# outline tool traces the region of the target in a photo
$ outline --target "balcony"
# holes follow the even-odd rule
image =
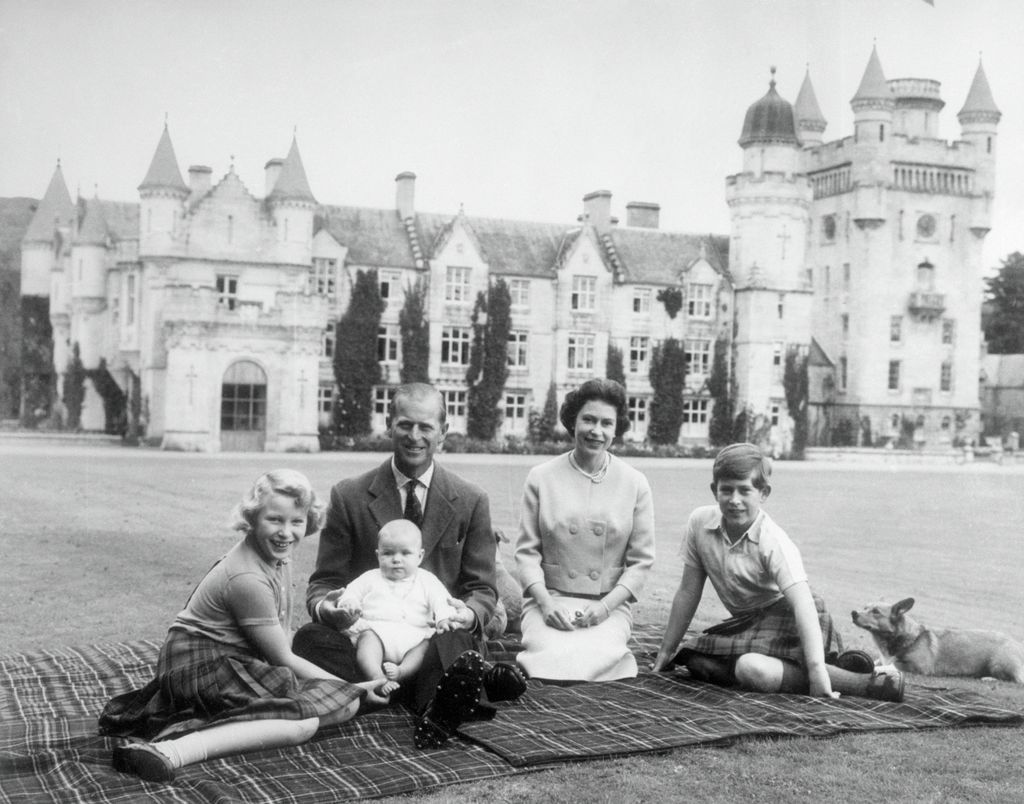
[[[909,295],[908,308],[913,315],[924,320],[931,320],[941,315],[945,309],[945,297],[942,293],[915,291]]]

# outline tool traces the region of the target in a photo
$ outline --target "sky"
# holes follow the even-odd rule
[[[951,141],[959,136],[958,113],[981,58],[1003,120],[1000,124],[994,225],[984,248],[988,267],[1024,245],[1024,98],[1019,41],[1024,28],[1024,3],[1013,0],[797,0],[96,0],[0,0],[0,196],[41,196],[59,159],[71,194],[134,202],[166,120],[183,175],[192,163],[211,166],[215,182],[233,167],[256,197],[264,195],[263,166],[269,158],[285,156],[295,135],[313,192],[320,203],[392,208],[398,172],[415,172],[417,210],[566,223],[575,222],[586,192],[611,190],[613,213],[624,220],[627,201],[660,203],[663,230],[728,234],[724,179],[741,168],[739,137],[746,108],[766,92],[771,65],[777,67],[778,93],[793,103],[807,69],[828,125],[825,141],[852,134],[851,100],[875,45],[887,78],[918,77],[940,80],[945,101],[939,135]]]

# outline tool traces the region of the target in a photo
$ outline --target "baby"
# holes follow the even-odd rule
[[[418,567],[424,556],[421,532],[410,520],[398,519],[388,523],[379,530],[377,553],[379,569],[367,571],[354,580],[344,591],[338,602],[339,609],[347,613],[345,629],[355,645],[357,665],[368,681],[379,680],[378,694],[386,697],[395,692],[403,681],[412,677],[421,666],[432,633],[453,630],[455,625],[449,620],[454,612],[448,591],[435,575]]]

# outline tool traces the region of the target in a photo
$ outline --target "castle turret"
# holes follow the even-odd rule
[[[777,93],[773,67],[768,92],[747,109],[739,143],[743,150],[743,172],[727,178],[726,195],[731,221],[730,269],[735,289],[734,373],[740,407],[761,415],[780,408],[785,397],[781,367],[785,348],[806,348],[810,342],[811,293],[805,282],[805,255],[812,192],[806,176],[799,171],[801,148],[792,105]],[[820,111],[809,131],[819,127]]]
[[[51,272],[58,263],[58,252],[67,241],[71,232],[75,214],[75,209],[66,186],[59,160],[44,195],[39,204],[22,240],[21,257],[21,296],[49,296],[51,292]]]
[[[799,140],[804,148],[809,148],[821,145],[823,140],[822,135],[827,126],[827,122],[822,113],[815,94],[808,69],[798,94],[794,107],[794,114]]]
[[[854,155],[850,178],[854,187],[855,199],[852,212],[854,220],[859,227],[877,228],[885,222],[887,215],[886,189],[889,179],[888,155],[892,140],[895,100],[890,85],[885,78],[877,52],[874,46],[857,92],[850,102],[854,115]]]
[[[994,191],[994,174],[996,149],[997,127],[1001,117],[1001,113],[996,105],[981,62],[980,61],[964,104],[957,117],[961,125],[961,139],[974,145],[977,164],[974,192],[990,198]]]
[[[71,341],[79,343],[82,361],[86,368],[95,368],[102,354],[103,312],[106,306],[106,282],[108,249],[111,240],[101,203],[97,197],[89,201],[79,201],[79,223],[72,243],[69,267],[71,295]]]
[[[190,196],[190,189],[183,180],[166,123],[145,178],[138,188],[140,196],[140,237],[139,250],[140,256],[151,256],[173,254],[180,250],[179,235],[181,231],[185,200]]]
[[[311,191],[295,137],[293,141],[267,200],[275,224],[278,257],[282,262],[309,265],[312,258],[313,219],[317,201]]]
[[[891,132],[895,101],[888,83],[885,78],[877,52],[877,48],[873,47],[868,63],[857,91],[850,103],[854,113],[855,139],[856,143],[882,143]]]

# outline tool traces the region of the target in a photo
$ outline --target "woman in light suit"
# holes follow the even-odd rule
[[[618,382],[593,378],[568,394],[560,410],[560,421],[574,439],[573,450],[534,467],[526,479],[515,559],[525,598],[522,620],[523,650],[518,657],[519,664],[533,678],[558,681],[601,681],[636,677],[637,664],[627,645],[632,626],[631,603],[637,599],[654,559],[654,517],[650,488],[645,476],[608,452],[612,442],[628,428],[625,390]]]

